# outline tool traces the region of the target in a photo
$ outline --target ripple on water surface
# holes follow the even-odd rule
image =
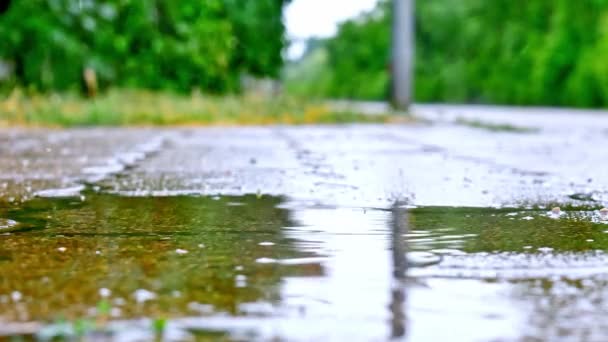
[[[437,208],[412,209],[409,214],[414,227],[404,237],[412,250],[443,256],[440,263],[434,263],[434,267],[415,268],[409,271],[411,275],[425,276],[494,279],[499,278],[520,279],[559,276],[578,278],[596,274],[608,273],[608,255],[604,252],[608,247],[608,237],[604,221],[597,210],[571,210],[563,212],[558,219],[542,210],[483,209],[479,208]]]
[[[604,340],[608,330],[608,326],[601,318],[608,313],[608,253],[608,233],[605,220],[597,208],[569,208],[556,215],[546,209],[537,210],[427,207],[408,210],[409,231],[403,236],[410,250],[408,275],[414,280],[408,291],[409,339],[416,341],[439,340],[465,341],[474,340]]]

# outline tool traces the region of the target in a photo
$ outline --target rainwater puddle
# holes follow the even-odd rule
[[[595,209],[565,210],[556,218],[545,210],[426,207],[398,210],[299,206],[285,198],[265,196],[217,197],[125,197],[89,193],[83,198],[37,198],[19,206],[0,207],[0,227],[10,224],[10,231],[0,235],[0,336],[48,339],[55,337],[145,341],[160,337],[168,341],[211,340],[385,340],[391,338],[415,341],[446,340],[450,341],[600,339],[608,333],[608,324],[602,319],[608,312],[608,227]]]

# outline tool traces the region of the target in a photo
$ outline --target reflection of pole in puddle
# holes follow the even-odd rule
[[[407,231],[407,213],[405,208],[401,203],[397,202],[393,205],[392,212],[391,237],[393,268],[393,279],[391,291],[391,301],[389,306],[391,314],[391,338],[397,338],[404,337],[406,332],[405,297],[404,281],[406,276],[407,267],[407,263],[405,251],[404,235]]]

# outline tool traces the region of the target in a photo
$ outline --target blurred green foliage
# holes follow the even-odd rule
[[[10,8],[0,19],[0,58],[14,63],[16,82],[42,90],[56,89],[63,90],[79,87],[83,68],[87,67],[95,69],[101,85],[106,85],[187,91],[196,88],[216,92],[238,90],[240,75],[245,74],[276,77],[282,65],[281,55],[284,44],[284,26],[282,20],[282,7],[290,0],[264,0],[248,1],[228,0],[182,1],[162,0],[28,0],[13,1]]]
[[[542,0],[515,2],[508,0],[463,0],[456,3],[451,0],[416,0],[416,40],[415,99],[424,102],[472,102],[526,105],[561,105],[587,107],[608,106],[608,0],[573,1],[569,0]],[[364,99],[386,99],[389,94],[391,3],[382,0],[374,11],[341,24],[337,37],[327,40],[323,46],[325,58],[318,58],[319,53],[310,52],[302,63],[291,67],[287,74],[287,87],[292,93]],[[316,86],[311,87],[298,83],[297,79],[303,79]]]

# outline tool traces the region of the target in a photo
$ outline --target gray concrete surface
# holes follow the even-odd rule
[[[0,198],[7,201],[21,201],[36,195],[57,196],[78,192],[86,184],[115,193],[132,195],[227,194],[259,193],[288,196],[292,199],[326,205],[373,207],[386,207],[397,197],[415,205],[512,206],[558,202],[580,203],[580,199],[602,202],[608,194],[608,176],[603,164],[608,152],[603,146],[608,137],[608,116],[594,112],[494,107],[418,105],[414,114],[431,122],[402,125],[373,125],[162,129],[110,128],[65,130],[5,129],[0,130]],[[495,124],[506,124],[535,129],[534,132],[495,132],[462,124],[461,118]]]

